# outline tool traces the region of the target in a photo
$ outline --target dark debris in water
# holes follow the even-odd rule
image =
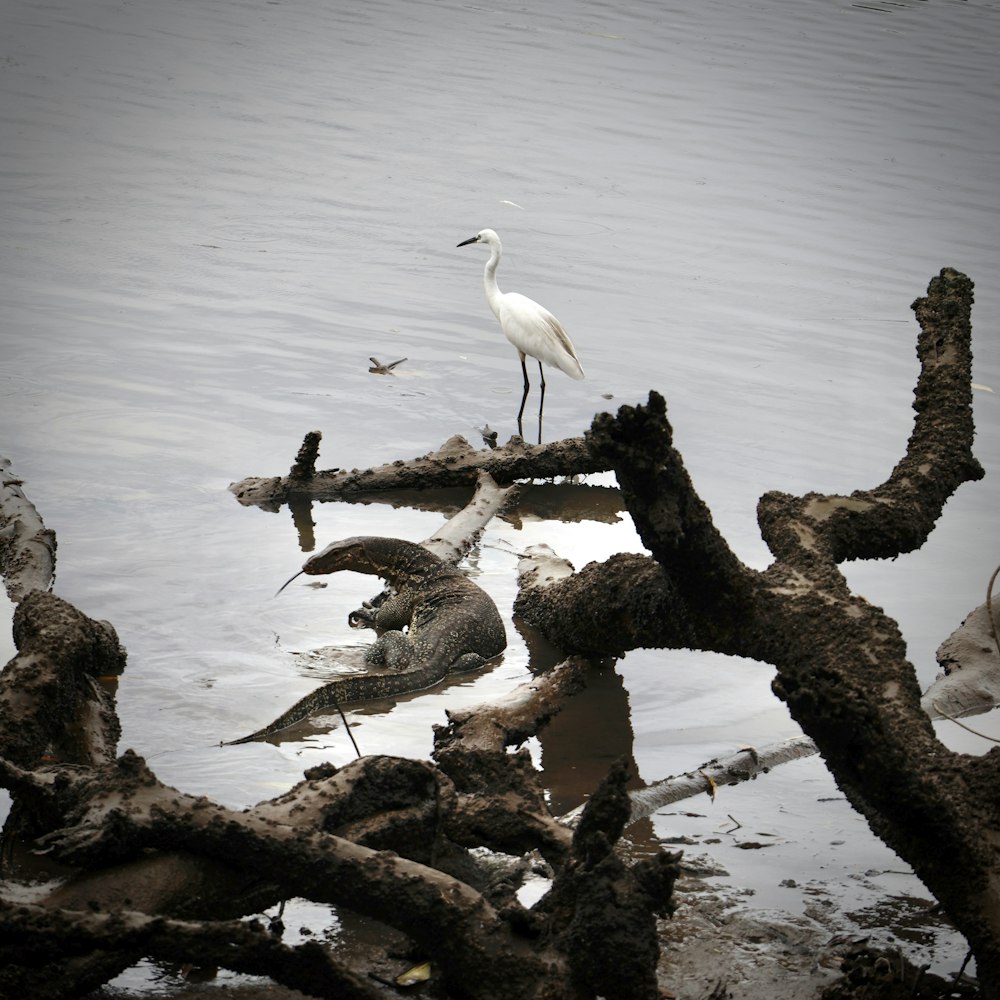
[[[371,373],[381,375],[393,375],[393,369],[408,360],[407,358],[402,358],[389,363],[383,363],[374,357],[370,357],[371,367],[367,370]]]
[[[919,945],[932,945],[941,927],[942,918],[940,908],[933,901],[906,895],[893,895],[880,900],[873,905],[850,913],[850,918],[862,929],[873,929],[891,926],[900,939]]]
[[[842,976],[822,991],[821,1000],[972,1000],[981,996],[976,982],[962,975],[946,980],[928,971],[926,966],[915,966],[898,952],[876,949],[860,943],[845,954],[842,963]]]

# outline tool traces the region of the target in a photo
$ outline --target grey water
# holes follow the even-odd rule
[[[582,433],[595,413],[663,393],[687,468],[737,554],[757,568],[770,560],[755,525],[756,499],[766,490],[847,492],[881,483],[906,447],[916,366],[912,303],[943,265],[961,268],[975,280],[976,450],[988,477],[958,491],[926,546],[893,562],[847,567],[853,586],[898,619],[923,685],[934,679],[934,648],[980,602],[1000,552],[996,528],[1000,458],[1000,121],[1000,6],[983,0],[797,0],[511,4],[210,0],[199,5],[136,0],[0,0],[0,427],[0,447],[59,541],[57,593],[117,628],[130,654],[118,692],[124,737],[168,783],[240,807],[278,793],[321,759],[344,764],[354,751],[338,729],[297,742],[219,749],[218,742],[256,729],[317,684],[292,652],[360,641],[345,620],[372,583],[350,574],[272,595],[306,557],[289,513],[241,507],[226,488],[233,480],[286,473],[305,431],[324,432],[320,467],[360,467],[424,453],[458,432],[477,443],[484,424],[509,437],[522,393],[519,365],[482,298],[483,248],[454,245],[488,226],[505,239],[499,285],[539,298],[568,328],[589,377],[578,383],[551,372],[545,404],[545,439]],[[585,712],[548,745],[536,745],[556,802],[575,806],[617,752],[631,752],[645,781],[687,770],[716,755],[797,734],[762,665],[690,653],[638,651],[607,676],[605,712]],[[869,876],[902,867],[841,800],[821,761],[813,758],[678,815],[657,816],[654,833],[710,839],[734,817],[784,844],[783,852],[747,861],[725,836],[713,852],[764,904],[801,912],[804,900],[780,881],[865,883],[871,895],[922,890],[904,875]],[[528,645],[509,622],[517,551],[542,540],[578,565],[642,546],[627,520],[525,520],[491,524],[473,568],[508,620],[511,644],[502,664],[482,677],[351,720],[364,752],[426,756],[445,709],[492,699],[528,677]],[[313,509],[316,544],[361,532],[423,539],[440,525],[440,514],[388,506],[332,504]],[[988,742],[946,726],[948,744],[981,754]],[[408,359],[389,377],[369,373],[369,359]]]

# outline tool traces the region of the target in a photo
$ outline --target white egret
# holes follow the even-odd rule
[[[502,255],[502,243],[493,229],[484,229],[474,236],[458,244],[458,248],[473,243],[485,243],[492,252],[484,270],[484,285],[486,298],[506,337],[518,352],[523,374],[523,394],[518,417],[518,431],[523,434],[521,426],[523,412],[529,390],[529,382],[526,366],[526,355],[538,360],[541,384],[541,396],[539,410],[539,439],[541,434],[541,418],[546,384],[542,363],[557,367],[576,381],[586,377],[569,336],[555,316],[537,302],[519,293],[504,293],[499,289],[496,278],[496,271]]]

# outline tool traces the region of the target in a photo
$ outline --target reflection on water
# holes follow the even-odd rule
[[[439,507],[330,504],[275,513],[239,507],[226,488],[246,476],[283,474],[305,431],[320,427],[335,465],[364,467],[424,453],[457,432],[471,440],[487,424],[508,438],[523,384],[455,240],[489,225],[506,237],[508,285],[535,293],[570,329],[588,379],[561,379],[545,401],[546,438],[582,434],[597,411],[664,393],[679,450],[721,533],[752,567],[770,561],[754,521],[757,498],[767,490],[849,492],[885,479],[911,429],[915,329],[908,305],[945,264],[976,279],[976,382],[1000,386],[1000,293],[998,9],[984,2],[609,3],[558,0],[534,11],[520,5],[392,4],[174,4],[7,0],[0,49],[0,293],[6,306],[0,353],[0,413],[13,466],[60,543],[57,592],[118,629],[131,657],[119,690],[124,742],[148,755],[164,781],[239,807],[282,790],[312,763],[350,760],[352,750],[310,743],[217,749],[220,736],[246,731],[316,685],[297,671],[291,651],[355,642],[344,616],[360,599],[356,579],[272,597],[309,550],[357,533],[424,539],[440,525]],[[636,652],[602,680],[615,707],[581,722],[604,736],[545,750],[566,801],[577,799],[606,754],[631,751],[645,779],[688,769],[740,742],[781,734],[788,721],[763,675],[683,653],[684,670],[662,671],[653,654]],[[995,527],[997,476],[959,490],[927,545],[896,562],[846,567],[851,584],[898,619],[923,684],[933,677],[935,646],[977,604],[996,557],[981,542]],[[574,521],[553,521],[547,491],[527,491],[519,518],[492,522],[477,556],[478,579],[510,620],[517,551],[543,541],[577,565],[641,546],[604,476],[573,492]],[[528,646],[509,628],[512,644],[497,670],[360,720],[366,750],[425,756],[444,709],[490,700],[530,676]],[[736,791],[741,815],[804,836],[830,821],[821,761]],[[1000,466],[1000,415],[996,393],[976,394],[977,455],[989,472]],[[867,860],[871,839],[862,826],[837,814],[849,847],[835,850],[846,873]],[[730,869],[773,893],[785,874],[734,856]],[[409,359],[391,378],[368,372],[370,357]],[[787,859],[805,880],[823,861],[807,852]]]
[[[564,482],[559,484],[547,483],[533,483],[520,489],[516,508],[506,516],[517,523],[530,518],[545,521],[551,520],[566,523],[579,523],[590,521],[615,524],[623,520],[624,506],[620,491],[615,487],[610,487],[591,482]]]
[[[629,714],[629,698],[621,678],[611,662],[602,666],[594,665],[588,673],[586,688],[568,700],[563,709],[539,734],[542,751],[542,764],[550,794],[549,805],[554,815],[561,816],[583,803],[606,776],[612,763],[622,757],[628,761],[631,777],[628,787],[642,787],[633,756],[633,737]]]
[[[523,485],[519,490],[517,505],[497,515],[518,527],[526,518],[541,521],[554,520],[565,523],[591,521],[618,523],[623,519],[624,507],[619,489],[594,483],[574,482],[546,483],[537,482]],[[439,513],[449,517],[466,506],[474,493],[471,488],[395,489],[353,495],[346,503],[384,504],[394,508],[407,507],[417,510]],[[313,500],[300,494],[289,498],[288,507],[298,534],[300,551],[309,552],[316,548]]]

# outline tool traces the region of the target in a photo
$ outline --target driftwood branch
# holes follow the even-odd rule
[[[476,450],[462,436],[454,436],[439,449],[405,462],[399,461],[364,470],[334,470],[303,473],[303,467],[296,463],[295,474],[284,477],[248,478],[231,485],[230,489],[241,503],[273,510],[294,498],[324,501],[356,498],[369,493],[410,488],[427,489],[475,485],[479,472],[487,472],[497,483],[508,484],[520,479],[581,475],[606,470],[582,438],[572,438],[546,445],[529,445],[517,436],[497,449]],[[305,442],[299,456],[308,449]]]
[[[444,561],[456,564],[469,552],[479,539],[488,522],[514,502],[518,493],[518,486],[512,484],[502,488],[487,471],[483,470],[476,474],[476,488],[472,499],[456,514],[421,544]]]
[[[717,788],[753,780],[779,765],[817,754],[816,744],[809,737],[796,737],[779,743],[760,748],[746,747],[722,759],[714,759],[691,771],[655,782],[645,787],[629,791],[632,822],[650,815],[670,804],[698,795],[707,794],[714,800]],[[582,812],[581,806],[560,817],[560,823],[573,826],[577,823]]]

